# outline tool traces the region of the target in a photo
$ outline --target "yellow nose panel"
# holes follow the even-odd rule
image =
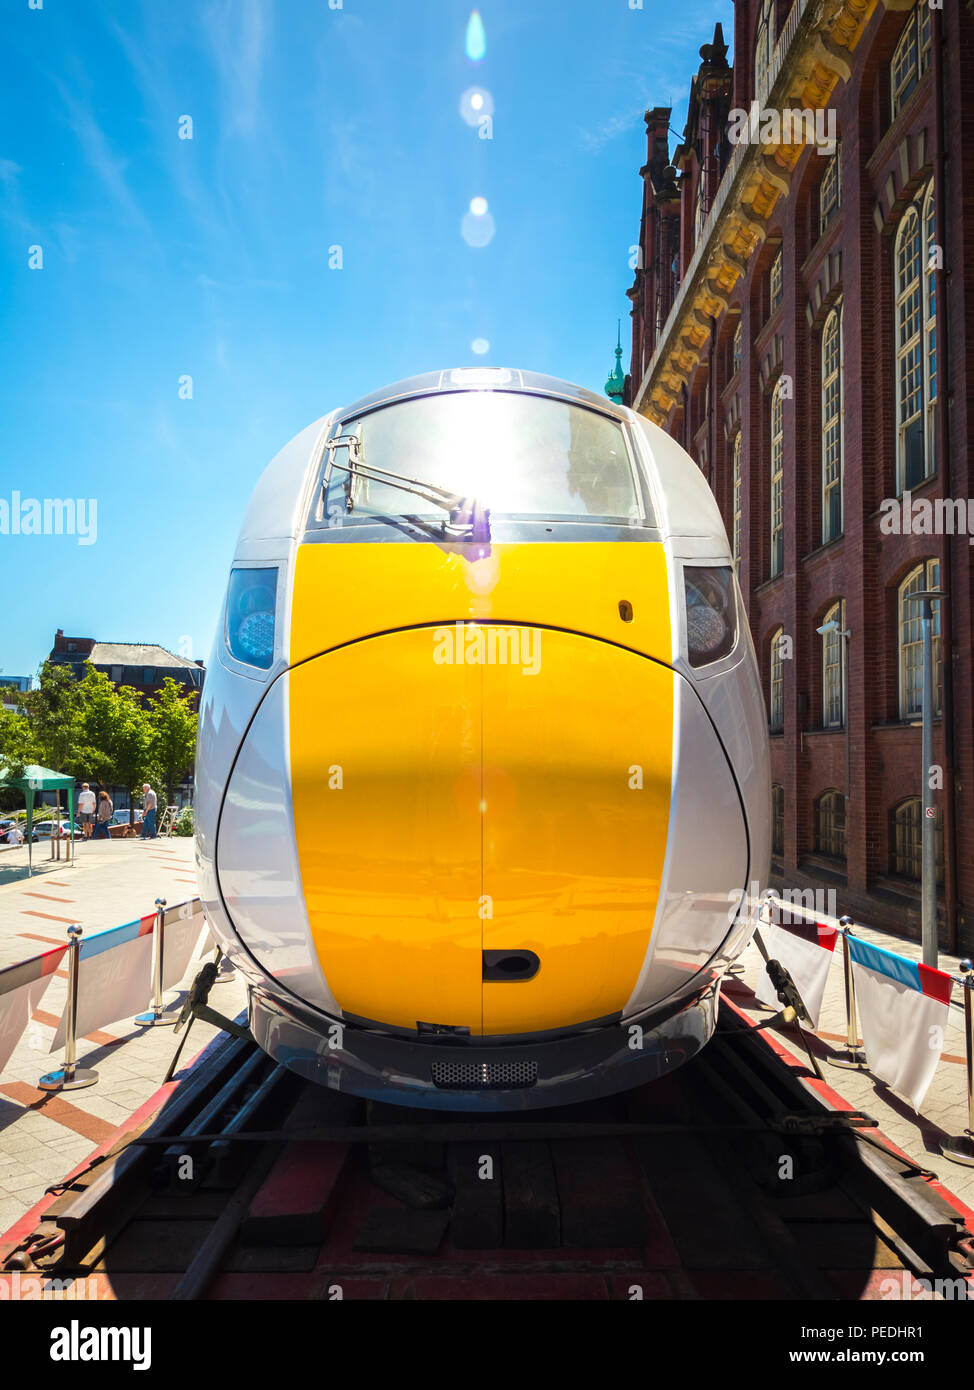
[[[621,644],[669,663],[673,658],[665,555],[662,544],[647,542],[558,542],[493,544],[481,559],[474,545],[445,548],[429,543],[305,543],[297,549],[290,630],[290,662],[295,664],[332,647],[374,633],[423,624],[468,620],[536,624],[581,632]],[[623,623],[618,609],[623,600],[631,605],[631,620]]]
[[[671,791],[674,672],[641,650],[668,660],[671,648],[666,570],[662,547],[646,543],[553,544],[501,547],[475,563],[432,545],[304,545],[298,551],[292,606],[292,666],[288,676],[290,760],[298,858],[314,943],[331,991],[345,1012],[407,1029],[425,1021],[494,1035],[555,1029],[615,1014],[632,994],[649,942],[664,866]],[[483,980],[483,952],[533,952],[541,964],[532,979]],[[619,617],[622,598],[633,606],[631,623]]]
[[[299,863],[313,939],[332,993],[344,1011],[413,1029],[419,1021],[481,1029],[481,922],[477,912],[481,885],[481,672],[465,665],[434,666],[432,632],[417,629],[355,644],[298,666],[288,674],[292,794]]]
[[[542,964],[532,980],[484,983],[484,1032],[490,1034],[543,1030],[603,1017],[622,1009],[640,972],[652,928],[664,863],[671,791],[673,672],[657,664],[592,640],[560,632],[537,631],[537,674],[524,676],[513,666],[484,666],[484,889],[491,914],[484,922],[485,950],[535,952]]]

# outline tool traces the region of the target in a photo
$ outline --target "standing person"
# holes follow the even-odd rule
[[[85,782],[78,797],[77,809],[82,828],[83,840],[89,840],[92,836],[95,819],[96,801],[95,794],[89,789],[89,784]]]
[[[156,838],[156,821],[157,795],[148,783],[143,784],[144,810],[142,825],[141,838]]]
[[[24,835],[17,821],[11,825],[6,838],[9,845],[18,845],[24,843]]]
[[[109,824],[114,813],[114,806],[106,790],[101,790],[98,794],[97,813],[96,811],[97,820],[94,833],[94,838],[101,838],[110,839]]]

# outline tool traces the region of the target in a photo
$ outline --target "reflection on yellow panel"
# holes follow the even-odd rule
[[[420,1021],[466,1027],[481,1033],[481,921],[477,910],[481,891],[481,669],[471,665],[434,663],[434,636],[429,628],[395,633],[354,644],[298,666],[289,673],[290,756],[297,849],[314,944],[333,993],[344,1012],[411,1029]]]
[[[484,666],[484,889],[492,915],[484,921],[484,950],[533,950],[542,963],[531,981],[484,983],[484,1033],[495,1034],[550,1029],[603,1017],[622,1009],[637,980],[651,933],[663,869],[671,794],[673,672],[661,665],[598,641],[561,632],[534,630],[536,674],[522,674],[524,664]]]
[[[478,546],[402,543],[370,544],[303,544],[297,553],[290,631],[290,658],[292,665],[334,646],[373,633],[420,624],[471,620],[539,624],[576,631],[613,641],[668,663],[673,658],[666,565],[663,545],[645,542],[560,542],[552,543],[494,543],[480,559]],[[618,605],[624,600],[631,605],[631,621],[622,622]]]

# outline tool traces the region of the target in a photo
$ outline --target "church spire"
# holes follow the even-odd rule
[[[617,405],[622,405],[625,380],[625,376],[621,364],[622,353],[621,342],[621,320],[618,321],[617,344],[615,351],[616,362],[614,368],[609,376],[605,385],[605,394]]]

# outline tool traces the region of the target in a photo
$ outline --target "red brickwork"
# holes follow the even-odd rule
[[[893,121],[889,61],[912,11],[876,6],[851,58],[852,75],[832,93],[840,141],[841,207],[823,235],[819,231],[819,187],[828,160],[811,147],[804,152],[770,217],[767,239],[751,259],[717,325],[715,351],[706,348],[684,388],[690,419],[678,403],[666,425],[705,469],[732,535],[734,433],[742,430],[743,532],[740,580],[768,692],[770,636],[779,626],[794,639],[794,658],[784,662],[784,729],[772,737],[772,780],[784,788],[785,824],[780,880],[786,886],[837,885],[840,910],[913,935],[919,930],[919,884],[891,875],[890,813],[899,801],[921,793],[920,726],[899,721],[898,585],[920,559],[939,558],[942,587],[951,595],[941,619],[951,640],[952,689],[941,690],[948,718],[935,724],[934,755],[948,779],[936,796],[946,850],[942,942],[954,931],[962,949],[974,948],[974,775],[972,547],[967,536],[883,535],[879,527],[881,502],[896,495],[894,244],[902,213],[932,180],[943,209],[935,233],[946,260],[936,288],[941,409],[935,473],[912,496],[974,499],[970,464],[974,359],[974,297],[965,286],[965,266],[974,266],[974,6],[958,1],[932,13],[931,67]],[[732,81],[716,82],[708,54],[693,87],[686,141],[670,155],[664,142],[669,110],[647,112],[650,160],[643,171],[642,261],[633,290],[633,357],[626,399],[634,400],[680,280],[660,255],[660,245],[680,244],[684,268],[693,254],[696,190],[715,153],[729,104],[747,108],[754,94],[751,69],[758,0],[737,0]],[[823,546],[821,336],[827,314],[841,300],[843,331],[843,533]],[[815,630],[835,599],[843,598],[849,638],[848,729],[823,730],[822,643]],[[770,403],[779,372],[793,378],[794,396],[784,402],[784,563],[781,575],[770,577]],[[845,862],[815,853],[815,801],[827,789],[845,792],[847,755],[850,775]],[[769,271],[780,247],[784,286],[780,307],[769,315]],[[738,318],[744,327],[741,369],[734,371],[731,348]],[[671,157],[678,170],[679,201],[662,173]],[[778,33],[791,6],[780,0]]]

